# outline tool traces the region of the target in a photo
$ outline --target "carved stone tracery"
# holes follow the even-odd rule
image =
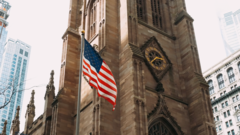
[[[164,98],[162,94],[159,93],[158,98],[158,102],[156,105],[156,106],[152,112],[148,114],[149,133],[149,135],[156,135],[154,134],[161,135],[183,135],[183,132],[182,132],[180,127],[171,115],[170,111],[169,111]]]

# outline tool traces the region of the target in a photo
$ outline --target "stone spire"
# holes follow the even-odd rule
[[[24,134],[28,134],[28,128],[33,122],[33,120],[35,116],[35,112],[34,97],[34,93],[35,95],[34,89],[31,94],[33,95],[31,96],[29,104],[27,106],[27,110],[25,116],[26,120],[25,123]]]
[[[19,133],[19,128],[20,130],[19,125],[20,127],[19,114],[20,108],[18,105],[17,110],[14,120],[13,119],[12,124],[10,132],[11,135],[16,135],[14,134]]]
[[[54,74],[54,70],[52,70],[50,74],[51,75],[50,80],[48,85],[51,86],[55,87],[54,86],[54,76],[53,78]]]
[[[5,120],[3,129],[1,134],[0,135],[8,135],[6,133],[7,121],[8,120]]]
[[[50,74],[51,75],[50,78],[49,82],[46,88],[45,98],[44,96],[45,100],[47,95],[48,96],[51,91],[53,95],[52,95],[54,99],[55,94],[55,90],[54,81],[54,70],[52,70]]]
[[[44,135],[48,135],[50,134],[51,124],[50,126],[51,121],[52,111],[52,104],[54,100],[55,96],[54,78],[54,71],[52,70],[50,74],[50,79],[48,84],[46,88],[46,91],[44,99],[45,99],[45,103],[43,117],[43,127],[45,127],[44,130]]]

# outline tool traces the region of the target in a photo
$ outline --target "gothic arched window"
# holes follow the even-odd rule
[[[232,67],[228,69],[227,72],[230,84],[231,83],[235,81],[234,73],[233,72],[233,68]]]
[[[138,19],[144,21],[146,21],[146,9],[145,11],[146,7],[145,0],[136,0],[137,2],[137,11]]]
[[[96,10],[97,10],[96,5],[96,0],[93,0],[93,1],[90,6],[89,11],[89,38],[92,38],[96,33],[96,25],[95,27],[96,23],[96,17],[97,19],[96,15],[97,17]]]
[[[161,0],[151,0],[152,15],[152,17],[153,25],[158,28],[162,29],[163,28],[163,24],[162,19],[163,18],[162,14],[161,3],[162,5]]]
[[[217,76],[218,86],[219,84],[219,89],[225,88],[224,87],[224,82],[222,74],[220,74]]]
[[[178,134],[171,124],[164,118],[162,117],[157,119],[156,118],[155,123],[154,121],[151,125],[150,123],[149,130],[148,129],[149,133],[148,135],[176,135]]]
[[[163,123],[159,122],[155,124],[149,129],[149,135],[173,135],[170,131]]]
[[[209,91],[210,95],[214,93],[214,89],[213,82],[214,81],[210,80],[208,82],[209,87]]]

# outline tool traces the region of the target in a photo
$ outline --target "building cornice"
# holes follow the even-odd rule
[[[238,87],[229,92],[220,97],[215,100],[211,102],[212,106],[217,104],[217,103],[221,102],[231,96],[239,91],[240,91],[240,87]]]
[[[224,67],[226,63],[232,62],[233,61],[239,56],[240,56],[240,48],[239,50],[227,57],[216,64],[214,65],[210,68],[203,72],[204,77],[205,77],[214,73],[215,71]],[[209,71],[212,70],[212,72]],[[238,53],[239,55],[237,55]],[[207,73],[208,72],[210,73]]]

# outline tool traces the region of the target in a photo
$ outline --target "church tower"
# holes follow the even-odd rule
[[[82,76],[83,80],[82,84],[80,120],[80,135],[152,135],[156,134],[165,135],[214,135],[216,134],[207,84],[202,76],[202,74],[193,26],[193,19],[187,12],[184,0],[70,0],[68,27],[63,36],[62,59],[59,88],[58,93],[53,101],[51,109],[52,110],[50,135],[75,135],[75,131],[79,69],[80,49],[81,38],[79,34],[81,30],[86,30],[85,37],[96,49],[108,65],[113,73],[118,89],[118,95],[117,99],[116,110],[112,112],[112,105],[104,99],[98,97],[97,91],[89,86],[87,80]]]

